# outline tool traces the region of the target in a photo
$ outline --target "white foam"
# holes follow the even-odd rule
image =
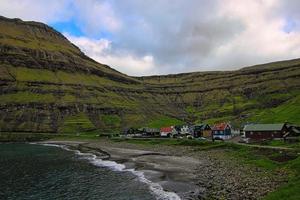
[[[64,149],[66,147],[64,145],[50,144],[42,144],[40,145],[46,146],[55,147],[59,147]],[[40,144],[38,143],[29,143],[32,144]]]
[[[48,144],[43,144],[41,145],[48,146],[59,147],[65,150],[76,152],[74,153],[82,157],[83,159],[88,160],[88,161],[96,166],[101,167],[106,167],[114,171],[117,171],[130,172],[136,176],[140,182],[144,183],[148,185],[150,190],[155,196],[157,200],[180,200],[180,198],[176,193],[172,192],[168,192],[163,190],[162,186],[149,180],[145,177],[144,173],[140,171],[136,171],[135,169],[126,169],[126,166],[113,161],[105,160],[103,160],[99,158],[95,155],[91,153],[83,153],[78,150],[72,150],[68,148],[68,147],[64,145]],[[35,144],[37,143],[32,143]]]

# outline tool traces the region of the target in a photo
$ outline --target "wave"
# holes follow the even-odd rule
[[[181,199],[176,193],[172,192],[165,191],[161,185],[157,183],[155,183],[146,178],[143,172],[139,171],[137,171],[134,169],[129,169],[123,164],[118,163],[114,161],[107,160],[103,160],[99,158],[94,154],[90,153],[83,153],[78,150],[73,150],[71,149],[66,145],[49,144],[31,143],[32,144],[39,144],[45,146],[58,147],[68,151],[72,151],[74,152],[82,158],[88,161],[92,164],[99,167],[105,167],[110,169],[114,171],[125,172],[130,172],[136,176],[140,182],[144,183],[148,185],[150,190],[155,196],[157,200],[179,200]]]

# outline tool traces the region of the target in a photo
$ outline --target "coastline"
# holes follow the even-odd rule
[[[107,163],[100,163],[100,166],[112,168],[112,170],[129,171],[135,175],[143,182],[149,185],[149,188],[159,200],[166,200],[191,199],[191,193],[197,194],[198,188],[193,179],[195,176],[192,170],[191,162],[197,163],[197,161],[187,157],[185,158],[167,155],[168,154],[151,151],[134,149],[109,147],[104,145],[99,148],[97,144],[93,143],[74,141],[47,141],[43,142],[38,142],[34,144],[51,145],[59,147],[66,146],[65,150],[78,151],[83,155],[86,154],[91,154],[97,156],[97,158],[102,160]],[[185,171],[187,168],[191,170],[189,174]],[[197,199],[195,195],[193,199]],[[122,164],[124,168],[123,170]]]
[[[247,166],[241,166],[234,160],[224,158],[220,149],[204,151],[195,151],[194,147],[168,146],[161,145],[155,146],[150,146],[125,143],[117,143],[105,139],[97,141],[74,141],[52,140],[41,142],[38,144],[48,144],[65,145],[81,152],[86,153],[91,153],[104,160],[112,161],[125,166],[125,169],[133,170],[144,175],[146,179],[153,183],[158,184],[167,192],[174,192],[182,199],[260,199],[268,193],[274,190],[286,180],[282,177],[277,175],[271,175],[266,171],[259,168],[250,168]],[[262,191],[261,186],[267,188]]]

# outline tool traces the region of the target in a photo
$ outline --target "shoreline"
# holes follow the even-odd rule
[[[43,144],[51,144],[66,145],[87,153],[100,153],[104,160],[114,161],[116,163],[125,165],[126,169],[133,169],[138,172],[142,172],[147,179],[154,183],[161,185],[164,191],[176,193],[182,199],[254,199],[260,199],[270,192],[275,191],[281,184],[286,182],[284,175],[277,173],[271,173],[261,168],[240,165],[238,161],[224,156],[222,149],[218,149],[199,151],[192,147],[184,146],[175,146],[155,145],[151,146],[134,144],[113,142],[109,140],[104,139],[96,141],[77,141],[51,140],[38,143]]]
[[[138,177],[142,183],[143,182],[149,185],[149,189],[153,192],[153,186],[155,190],[163,190],[157,192],[159,193],[163,192],[168,194],[172,200],[181,199],[190,199],[192,194],[198,194],[198,187],[195,182],[191,179],[192,173],[188,176],[182,174],[176,178],[173,176],[176,174],[184,173],[186,168],[181,168],[179,164],[187,166],[186,161],[191,161],[185,159],[165,154],[152,151],[148,151],[132,149],[112,148],[106,146],[94,148],[93,144],[87,142],[67,141],[45,141],[36,143],[34,144],[65,146],[73,151],[78,151],[82,154],[89,153],[95,155],[100,159],[104,161],[111,161],[116,163],[116,165],[124,165],[124,172],[129,171]],[[166,197],[159,197],[158,195],[157,199],[166,199]],[[162,160],[166,160],[164,164],[159,164]],[[166,163],[173,163],[173,164],[166,165]],[[104,164],[103,167],[107,167]]]

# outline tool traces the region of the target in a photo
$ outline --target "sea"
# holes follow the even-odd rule
[[[143,172],[136,171],[133,169],[126,169],[124,165],[112,161],[102,160],[93,154],[80,152],[76,150],[72,150],[65,146],[48,144],[43,145],[39,144],[25,144],[5,143],[0,145],[0,200],[48,200],[52,199],[93,200],[163,200],[176,200],[180,199],[175,193],[164,191],[160,185],[152,182],[145,178]]]

